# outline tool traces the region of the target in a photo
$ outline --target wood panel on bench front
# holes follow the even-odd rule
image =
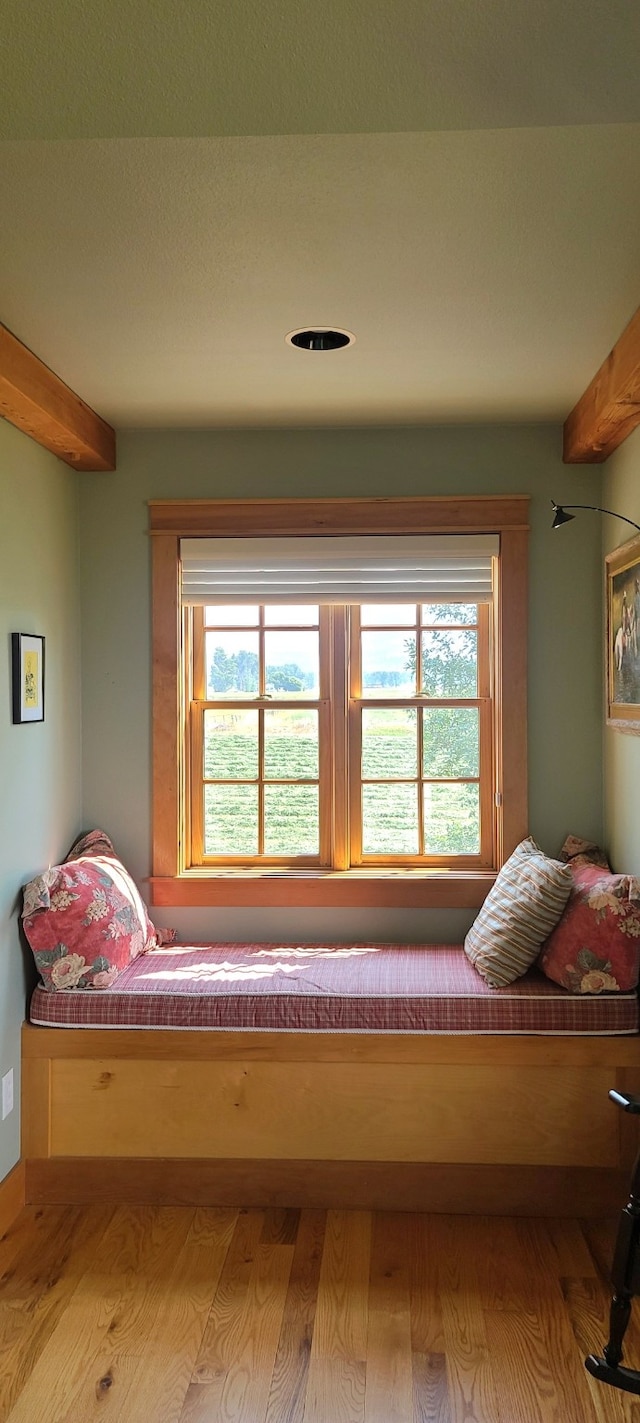
[[[179,1199],[227,1201],[229,1182],[242,1183],[242,1203],[317,1204],[348,1203],[409,1209],[556,1210],[594,1209],[615,1209],[636,1143],[635,1127],[607,1101],[611,1086],[640,1086],[640,1044],[637,1038],[472,1037],[47,1029],[24,1026],[24,1145],[28,1199],[88,1199],[107,1190],[110,1199],[166,1200],[170,1180]]]

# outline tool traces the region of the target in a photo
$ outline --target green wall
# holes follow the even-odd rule
[[[24,1017],[26,988],[33,979],[18,936],[19,889],[27,880],[64,854],[79,828],[81,809],[79,618],[77,551],[78,521],[78,475],[0,419],[0,722],[0,1075],[14,1068],[15,1104],[13,1113],[0,1123],[0,1180],[10,1171],[20,1155],[20,1028]],[[17,631],[43,634],[46,639],[45,722],[41,724],[11,725],[11,633]]]
[[[550,530],[550,498],[599,503],[600,472],[596,469],[569,470],[561,464],[561,429],[551,425],[468,426],[430,428],[208,431],[139,431],[120,434],[117,473],[84,477],[81,486],[81,578],[83,696],[83,822],[104,826],[139,881],[149,873],[151,756],[149,556],[146,501],[153,498],[354,496],[526,492],[532,496],[530,651],[530,828],[547,852],[555,853],[568,831],[598,837],[602,832],[600,627],[601,623],[601,532],[598,519],[583,518],[557,533]],[[468,914],[427,911],[262,910],[237,908],[157,912],[158,923],[175,923],[183,937],[231,939],[256,938],[459,940],[471,920]]]
[[[604,791],[605,837],[613,867],[618,870],[640,875],[640,818],[638,813],[640,784],[640,736],[604,728]],[[604,470],[602,504],[640,523],[640,428],[607,461]],[[613,519],[602,519],[605,552],[610,551],[634,535],[633,529]]]

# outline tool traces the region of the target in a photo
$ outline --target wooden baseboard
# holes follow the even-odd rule
[[[461,1214],[590,1216],[617,1213],[625,1202],[629,1173],[609,1168],[294,1160],[101,1158],[30,1159],[26,1164],[26,1197],[31,1204],[111,1203],[259,1207],[354,1208]]]
[[[14,1222],[24,1207],[26,1199],[26,1190],[25,1181],[26,1177],[24,1160],[20,1160],[0,1184],[0,1238],[4,1235]]]

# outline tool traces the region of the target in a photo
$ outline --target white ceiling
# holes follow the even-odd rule
[[[127,33],[120,0],[113,0],[114,28],[100,83],[88,86],[104,8],[86,2],[81,11],[97,20],[81,54],[72,43],[62,66],[46,62],[52,7],[40,0],[27,7],[9,0],[11,42],[4,60],[15,101],[9,113],[0,81],[0,164],[0,319],[116,426],[419,422],[439,420],[564,418],[638,304],[640,297],[640,92],[636,77],[640,7],[626,3],[429,0],[307,2],[194,4],[188,36],[163,29],[164,0],[136,92],[116,63]],[[355,347],[334,353],[301,353],[284,344],[287,331],[305,325],[336,325],[356,332]],[[184,57],[205,45],[207,15],[226,38],[194,66],[190,88]],[[84,58],[85,80],[56,105],[57,87]],[[265,24],[276,8],[294,27],[278,46]],[[148,6],[137,5],[129,33],[131,53],[140,47]],[[305,48],[298,25],[303,11],[309,23]],[[26,16],[38,41],[28,54]],[[66,15],[80,0],[60,0]],[[334,26],[317,29],[318,13]],[[207,90],[206,72],[220,80]]]

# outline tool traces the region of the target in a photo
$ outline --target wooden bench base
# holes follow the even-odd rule
[[[640,1038],[469,1037],[51,1029],[25,1026],[23,1042],[23,1139],[28,1201],[120,1200],[195,1204],[308,1205],[512,1214],[598,1214],[619,1209],[637,1146],[637,1125],[608,1102],[609,1088],[640,1089]]]

